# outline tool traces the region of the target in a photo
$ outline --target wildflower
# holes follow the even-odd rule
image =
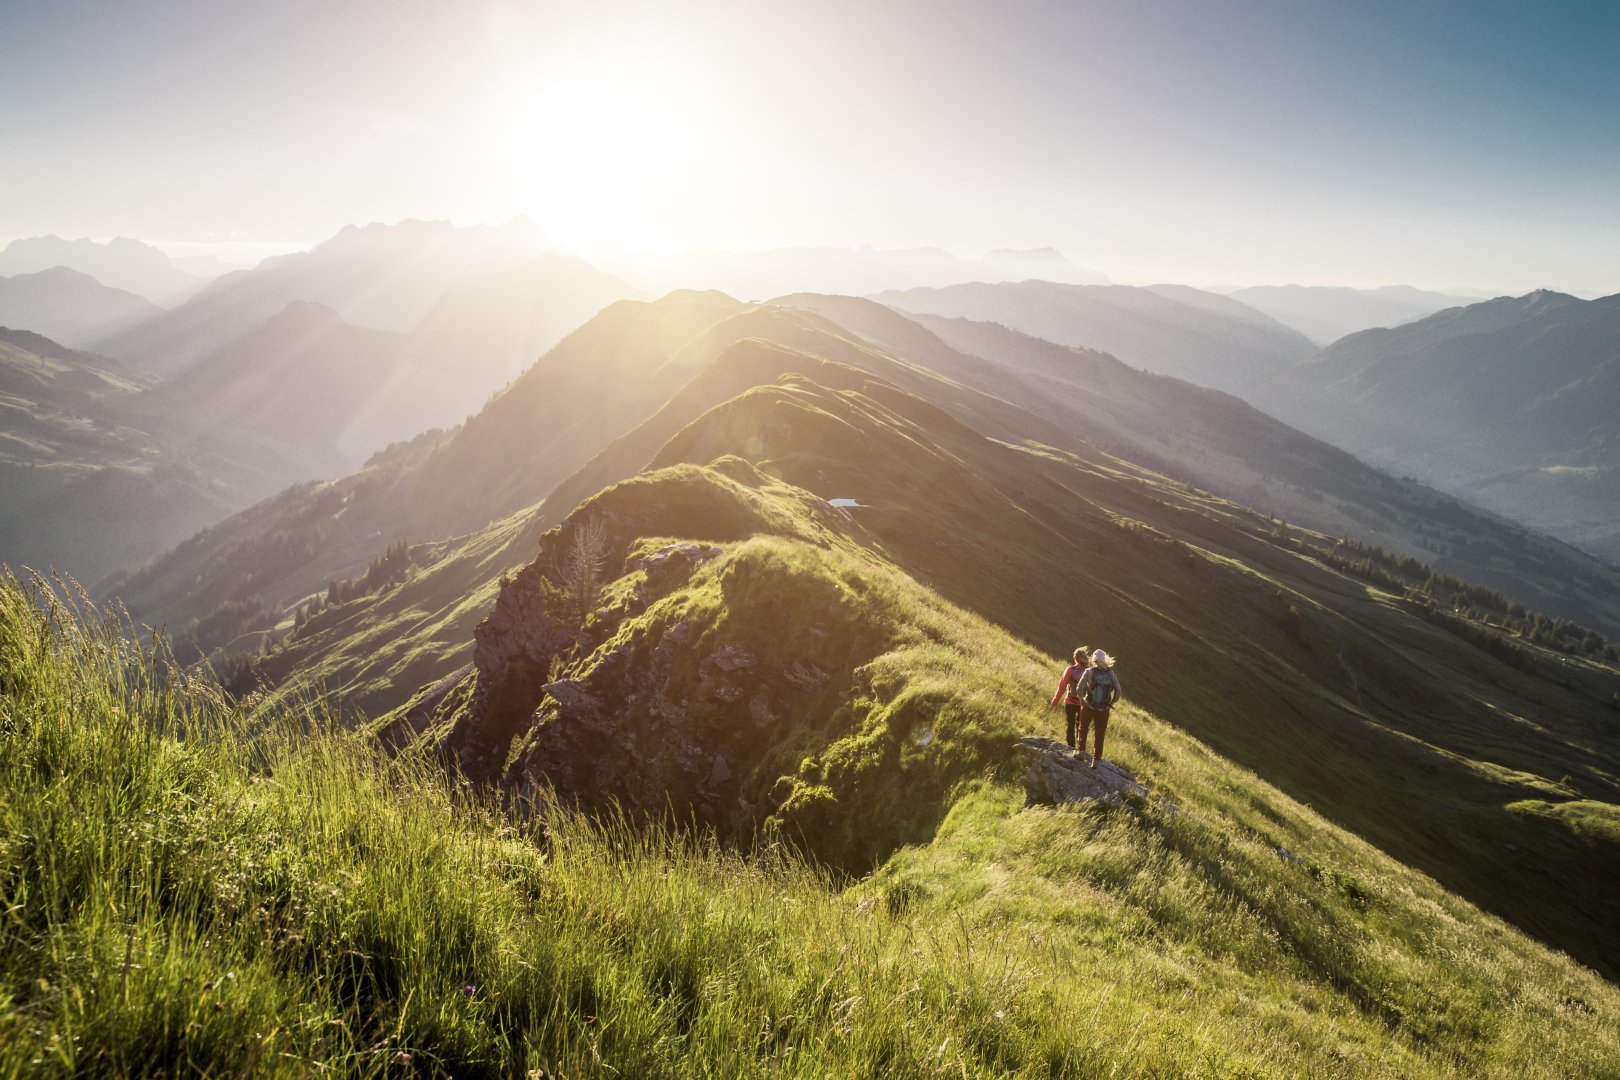
[[[470,984],[464,984],[461,989],[464,994],[468,995],[472,995],[476,993],[477,989],[476,985],[468,983]]]
[[[411,1063],[412,1055],[406,1051],[400,1050],[394,1056],[394,1060],[397,1064],[404,1065]]]

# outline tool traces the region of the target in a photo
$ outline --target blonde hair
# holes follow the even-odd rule
[[[1091,666],[1106,669],[1110,669],[1117,663],[1116,658],[1107,654],[1104,650],[1099,649],[1091,655]]]

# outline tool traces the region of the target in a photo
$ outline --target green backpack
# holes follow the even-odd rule
[[[1110,708],[1116,684],[1115,676],[1111,670],[1103,669],[1096,669],[1092,672],[1091,680],[1084,702],[1091,708],[1105,711]]]

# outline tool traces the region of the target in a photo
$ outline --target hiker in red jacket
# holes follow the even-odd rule
[[[1071,750],[1075,750],[1077,726],[1081,718],[1082,706],[1079,684],[1086,668],[1086,647],[1082,645],[1073,652],[1073,664],[1065,668],[1049,707],[1056,707],[1060,700],[1065,703],[1067,743]]]

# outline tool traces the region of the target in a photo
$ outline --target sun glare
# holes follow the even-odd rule
[[[667,240],[666,222],[687,192],[689,167],[703,139],[693,69],[668,43],[626,46],[546,70],[525,73],[500,91],[500,105],[491,111],[490,178],[501,202],[539,219],[558,243],[577,247],[619,247],[656,245]]]

